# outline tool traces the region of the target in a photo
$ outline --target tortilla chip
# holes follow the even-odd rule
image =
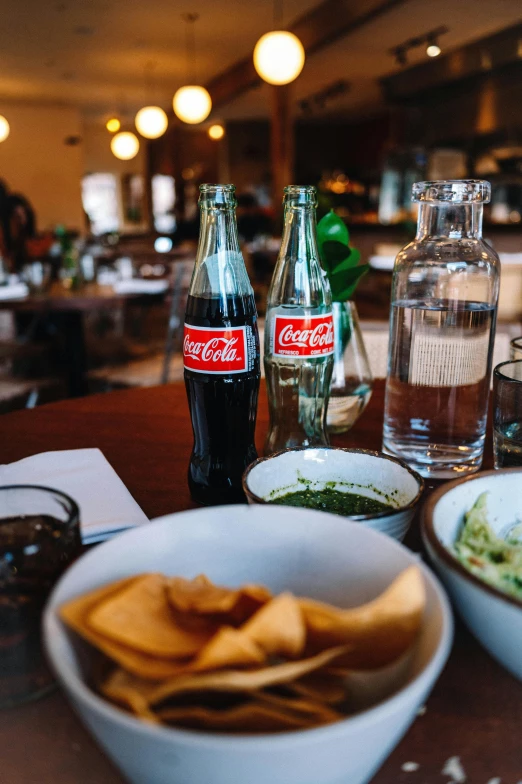
[[[265,662],[266,656],[262,648],[244,632],[230,627],[222,627],[200,652],[190,667],[191,671],[197,672],[241,666],[258,665]]]
[[[116,642],[132,648],[142,653],[165,658],[180,659],[190,657],[198,653],[211,637],[214,630],[188,631],[176,623],[167,600],[166,589],[167,578],[159,574],[147,574],[139,577],[121,591],[94,607],[87,617],[87,624],[91,629]]]
[[[100,690],[101,694],[117,704],[126,708],[140,717],[149,717],[151,714],[157,722],[157,718],[149,707],[150,697],[154,692],[157,685],[150,681],[132,675],[120,668],[116,668],[111,674],[100,686]]]
[[[65,624],[88,642],[125,669],[137,676],[158,681],[164,680],[186,670],[186,665],[177,661],[171,661],[146,655],[113,641],[93,630],[87,623],[87,617],[96,606],[133,583],[137,578],[131,577],[106,585],[87,594],[76,598],[61,606],[59,613]]]
[[[291,712],[285,712],[276,706],[260,704],[254,702],[223,710],[213,710],[199,706],[190,706],[164,709],[158,712],[158,716],[162,721],[178,726],[211,731],[237,731],[241,733],[261,733],[305,729],[316,725],[317,721],[310,716]]]
[[[355,608],[344,610],[307,599],[300,599],[299,603],[305,619],[307,630],[307,648],[312,652],[339,645],[348,644],[351,648],[349,653],[336,661],[335,666],[359,669],[373,669],[387,665],[402,655],[413,643],[420,629],[426,598],[422,575],[418,566],[411,566],[401,573],[381,595],[367,604]]]
[[[347,687],[343,677],[339,677],[334,674],[329,674],[325,669],[315,672],[298,680],[286,684],[286,688],[295,694],[306,698],[316,702],[320,702],[330,705],[335,705],[344,702],[347,698]]]
[[[266,703],[287,713],[291,712],[308,718],[314,725],[328,723],[340,720],[344,717],[337,711],[323,703],[309,698],[302,697],[292,698],[279,696],[275,694],[270,693],[260,690],[253,695],[254,699],[262,703]]]
[[[190,692],[213,691],[238,692],[248,692],[295,680],[308,673],[321,668],[344,654],[349,650],[348,646],[339,646],[325,651],[312,657],[294,662],[290,662],[249,671],[229,670],[208,673],[180,675],[157,686],[150,699],[150,704],[157,704],[175,695]]]
[[[304,649],[306,638],[306,628],[301,610],[298,602],[291,593],[283,593],[270,601],[260,609],[240,629],[265,651],[267,655],[295,657],[299,656]]]
[[[221,621],[231,625],[239,625],[246,620],[271,598],[271,593],[264,586],[248,585],[235,589],[215,585],[202,573],[192,580],[176,577],[168,579],[167,596],[172,607],[176,612],[189,616],[221,616]]]

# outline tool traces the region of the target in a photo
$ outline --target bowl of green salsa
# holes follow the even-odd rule
[[[257,460],[248,467],[243,476],[243,489],[250,504],[274,504],[312,509],[336,514],[361,523],[401,540],[405,535],[423,491],[423,479],[402,461],[382,453],[366,450],[323,447],[319,448],[294,448]]]

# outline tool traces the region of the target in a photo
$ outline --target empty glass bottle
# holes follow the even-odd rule
[[[393,275],[391,305],[390,336],[383,442],[384,450],[402,458],[423,475],[443,478],[465,474],[480,469],[483,453],[499,284],[499,261],[495,251],[481,239],[483,204],[490,199],[490,183],[477,180],[415,183],[413,187],[413,200],[420,203],[417,236],[397,256]]]
[[[265,445],[266,454],[289,447],[327,445],[326,412],[333,365],[334,337],[330,285],[320,265],[316,234],[316,192],[313,186],[289,186],[284,189],[285,224],[281,248],[268,295],[266,319],[264,361],[269,406],[270,426]]]

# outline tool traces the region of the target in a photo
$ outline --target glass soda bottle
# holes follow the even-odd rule
[[[185,381],[194,437],[194,445],[189,464],[188,479],[192,499],[203,504],[235,503],[244,501],[241,483],[243,471],[257,456],[254,439],[260,372],[259,339],[254,295],[239,246],[235,212],[236,203],[234,185],[200,185],[201,224],[195,266],[189,290],[185,319],[183,348]]]
[[[326,413],[333,366],[334,339],[331,294],[328,280],[320,265],[316,236],[316,194],[314,186],[289,186],[284,189],[284,229],[281,248],[268,294],[265,332],[264,363],[267,387],[270,422],[265,448],[266,455],[285,448],[300,446],[321,446],[329,444],[326,429]]]
[[[459,476],[479,470],[483,454],[499,285],[500,264],[496,253],[481,239],[483,204],[490,200],[490,184],[480,180],[422,182],[414,184],[412,199],[420,204],[416,238],[397,255],[393,274],[390,325],[390,340],[386,389],[383,446],[385,451],[403,459],[424,476],[443,478]]]

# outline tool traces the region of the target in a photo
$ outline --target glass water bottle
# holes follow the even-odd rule
[[[416,238],[398,254],[393,273],[390,324],[390,339],[386,388],[383,446],[385,451],[403,459],[423,475],[438,478],[457,477],[480,469],[483,453],[499,284],[500,263],[496,254],[482,239],[482,206],[490,200],[490,184],[480,180],[423,182],[414,184],[412,199],[420,204]]]

